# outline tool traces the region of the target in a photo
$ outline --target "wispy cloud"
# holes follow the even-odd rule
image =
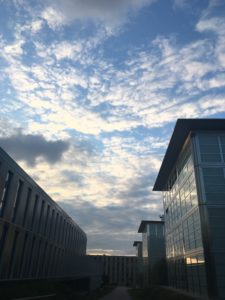
[[[178,9],[182,8],[181,9],[187,8],[188,4],[188,1],[186,0],[174,0],[174,7],[176,8],[180,8]]]

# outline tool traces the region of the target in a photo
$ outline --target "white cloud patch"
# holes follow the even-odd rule
[[[45,8],[41,15],[43,19],[47,22],[48,26],[54,30],[60,27],[66,23],[66,18],[63,14],[63,13],[58,10],[54,9],[55,8],[48,6],[50,7]]]
[[[72,43],[67,42],[64,42],[57,44],[54,49],[53,52],[57,59],[59,60],[67,58],[70,59],[79,59],[81,51],[82,51],[82,45],[78,43],[70,44]]]
[[[25,41],[16,41],[15,43],[6,45],[3,50],[5,53],[5,55],[14,56],[12,57],[21,56],[23,54],[23,50],[22,46],[24,42]]]
[[[217,57],[218,61],[224,69],[225,67],[225,24],[224,19],[216,17],[211,17],[213,18],[202,19],[197,23],[196,28],[197,30],[201,32],[205,32],[209,31],[213,33],[217,36],[215,48],[215,54]]]
[[[38,20],[34,20],[31,24],[31,32],[34,34],[38,33],[42,28],[43,24],[43,21],[40,19],[36,19]]]

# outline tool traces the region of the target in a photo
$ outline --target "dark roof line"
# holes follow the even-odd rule
[[[139,233],[145,232],[144,231],[144,229],[147,224],[151,224],[162,223],[163,225],[164,221],[154,220],[142,220],[139,227],[138,232]]]
[[[134,241],[133,244],[134,247],[138,245],[138,244],[142,244],[142,241]]]
[[[162,163],[152,191],[163,191],[167,188],[165,186],[170,173],[178,157],[184,143],[190,132],[200,130],[214,131],[215,130],[219,131],[221,130],[225,131],[225,119],[178,119],[175,125],[175,127]]]

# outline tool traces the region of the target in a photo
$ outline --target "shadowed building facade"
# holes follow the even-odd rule
[[[184,289],[199,295],[207,295],[212,298],[225,298],[225,119],[180,119],[177,122],[168,147],[153,189],[155,191],[163,191],[165,226],[166,250],[168,268],[169,284],[174,287]]]
[[[143,268],[143,285],[146,286],[150,284],[161,284],[165,283],[165,279],[161,268],[165,266],[165,250],[164,227],[164,221],[147,221],[143,220],[140,224],[138,231],[140,233],[142,233],[142,246]]]
[[[99,263],[102,269],[102,276],[106,279],[106,283],[114,285],[136,286],[137,263],[137,257],[131,256],[116,256],[96,255],[88,255],[92,258],[97,262]]]
[[[137,267],[136,284],[138,286],[142,286],[143,284],[143,256],[142,241],[134,241],[133,246],[136,250],[137,263]]]
[[[0,147],[0,282],[14,280],[56,278],[69,278],[73,279],[88,278],[96,275],[94,269],[97,266],[90,261],[86,255],[86,248],[87,238],[84,232],[24,171]]]
[[[142,241],[134,241],[133,246],[134,247],[136,248],[136,257],[141,258],[142,258],[142,251],[143,253],[142,246]]]

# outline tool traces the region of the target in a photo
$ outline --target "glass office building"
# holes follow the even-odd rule
[[[225,298],[225,120],[221,119],[180,119],[177,122],[166,153],[157,178],[153,190],[158,191],[163,191],[165,222],[166,250],[168,269],[169,284],[174,287],[186,290],[198,295],[206,295],[212,298]]]

